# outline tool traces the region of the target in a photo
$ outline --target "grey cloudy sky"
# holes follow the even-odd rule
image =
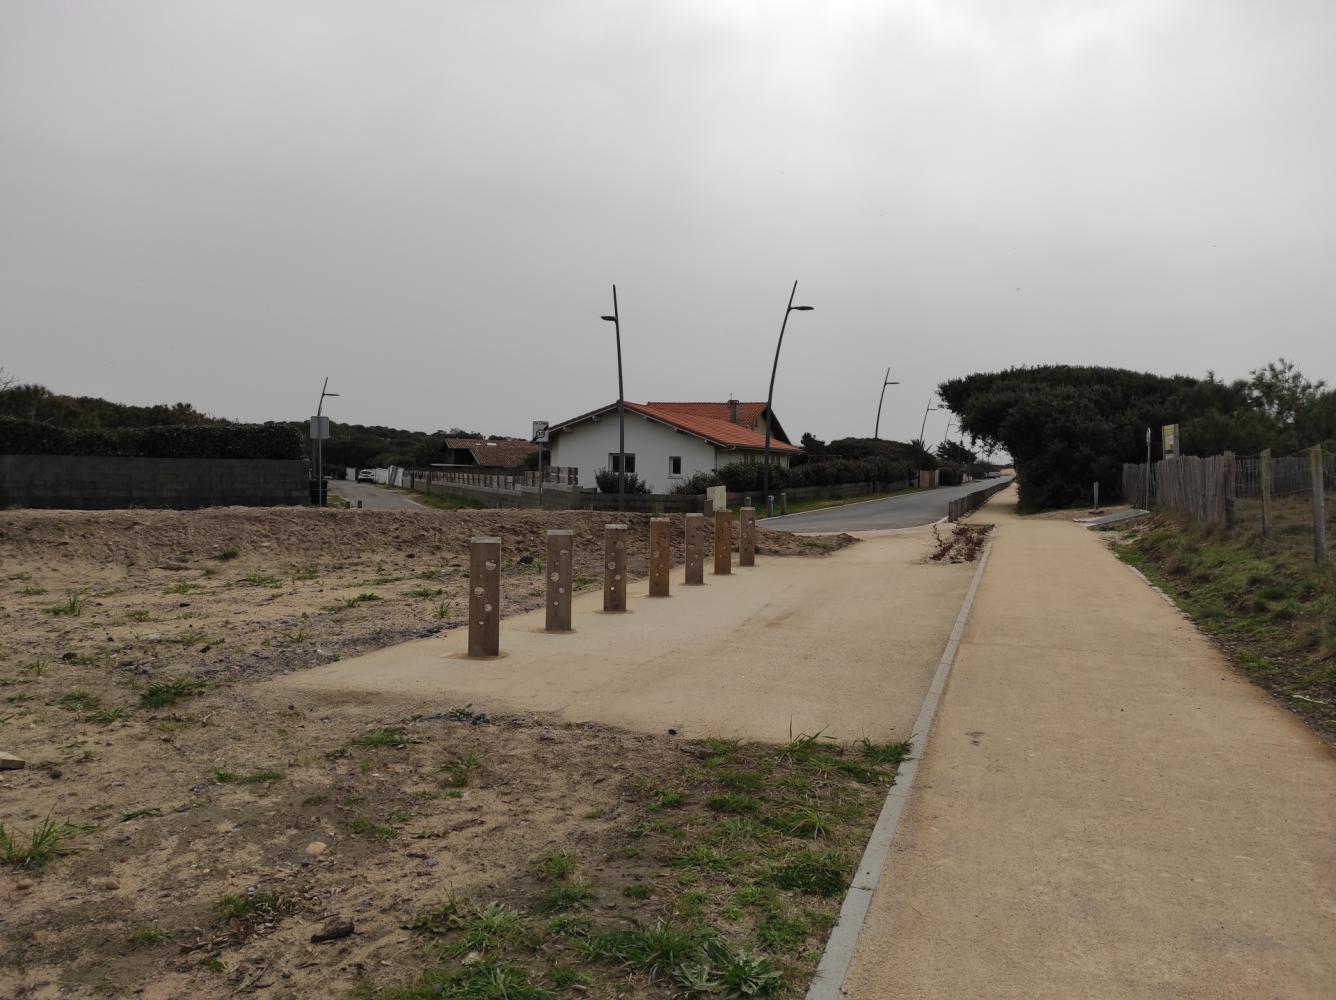
[[[1336,114],[1336,5],[1327,0],[883,0],[879,2],[239,0],[0,0],[0,365],[56,390],[142,403],[183,400],[238,419],[302,418],[330,374],[335,418],[429,430],[457,425],[524,434],[531,418],[562,419],[616,397],[609,285],[619,283],[628,399],[764,399],[775,338],[792,280],[814,309],[789,323],[775,406],[790,433],[871,434],[881,374],[893,367],[882,435],[912,437],[934,385],[945,377],[1015,364],[1069,361],[1232,377],[1284,353],[1316,378],[1334,376]],[[933,413],[927,436],[941,435],[946,415]]]

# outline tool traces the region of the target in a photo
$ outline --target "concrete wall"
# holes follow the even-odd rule
[[[626,453],[635,455],[635,473],[656,493],[669,493],[676,484],[698,472],[712,472],[724,465],[743,460],[760,460],[763,452],[748,452],[719,448],[699,438],[650,420],[639,414],[628,411],[626,415]],[[604,415],[596,422],[588,421],[555,435],[551,447],[551,466],[576,468],[581,485],[594,486],[596,471],[611,467],[609,457],[619,451],[619,431],[616,411]],[[681,456],[681,476],[671,476],[669,459],[673,456]],[[772,452],[774,466],[788,467],[789,455]]]
[[[305,460],[185,459],[35,455],[0,455],[0,507],[13,505],[38,508],[103,509],[134,507],[160,507],[182,509],[227,505],[258,506],[295,505],[309,503],[308,464]]]

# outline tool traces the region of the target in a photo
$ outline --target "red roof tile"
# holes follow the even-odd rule
[[[658,409],[671,410],[675,412],[730,422],[730,408],[728,402],[650,402],[645,405]],[[754,429],[765,411],[767,405],[763,402],[739,402],[738,407],[738,418],[737,423]]]

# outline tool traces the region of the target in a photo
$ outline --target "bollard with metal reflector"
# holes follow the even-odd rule
[[[684,581],[686,585],[703,585],[704,537],[704,529],[705,515],[698,513],[687,513],[685,517],[685,577]]]
[[[730,511],[726,508],[714,511],[714,575],[731,575],[732,524]]]
[[[607,524],[605,528],[604,591],[604,612],[626,612],[626,547],[627,524]]]
[[[751,567],[755,565],[755,533],[756,524],[755,509],[749,506],[741,508],[739,518],[739,566],[746,567]]]
[[[670,597],[671,545],[671,521],[665,517],[651,519],[649,532],[650,564],[649,597]]]
[[[572,629],[571,601],[573,548],[573,532],[569,530],[547,530],[546,587],[546,615],[545,630],[549,632],[566,632]]]
[[[500,584],[500,555],[501,543],[499,538],[480,536],[472,538],[470,548],[470,586],[468,655],[473,658],[499,655]]]

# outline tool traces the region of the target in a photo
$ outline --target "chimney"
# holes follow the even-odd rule
[[[739,418],[739,401],[736,399],[728,399],[729,415],[729,421],[737,425]]]

